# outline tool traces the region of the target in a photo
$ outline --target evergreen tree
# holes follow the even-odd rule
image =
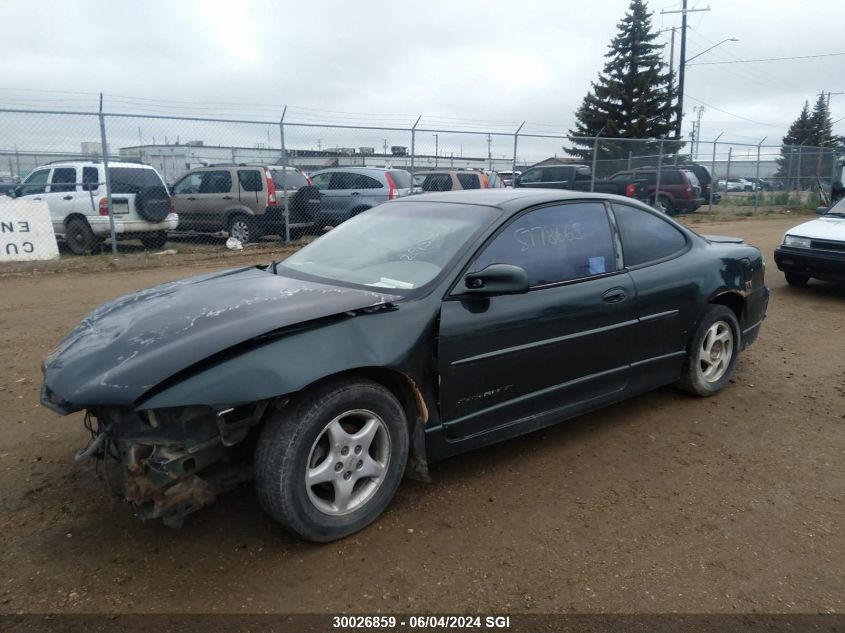
[[[673,131],[673,104],[676,94],[673,78],[661,60],[662,46],[654,42],[658,37],[653,28],[650,14],[643,0],[631,0],[628,11],[618,25],[618,32],[611,42],[605,56],[607,60],[596,82],[591,82],[591,90],[584,98],[581,106],[576,113],[575,127],[568,132],[575,137],[598,137],[640,139],[669,137]],[[631,149],[636,155],[656,149],[636,144],[604,140],[599,143],[599,160],[625,157]],[[575,147],[565,151],[584,160],[592,158],[593,140],[571,139]],[[676,151],[680,143],[665,143],[664,151]]]
[[[820,92],[811,112],[806,100],[800,115],[792,124],[783,139],[778,162],[779,167],[777,175],[783,179],[786,186],[804,188],[817,185],[816,179],[825,181],[830,179],[836,162],[838,151],[843,145],[843,139],[834,135],[826,94]]]
[[[783,138],[780,152],[781,156],[777,159],[778,165],[777,177],[781,179],[785,188],[793,188],[797,178],[808,176],[811,170],[809,161],[801,161],[799,175],[799,152],[802,152],[801,156],[803,160],[803,146],[807,145],[813,135],[813,124],[808,101],[806,101],[798,117],[790,126],[786,134]]]

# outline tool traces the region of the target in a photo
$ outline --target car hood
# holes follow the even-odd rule
[[[822,217],[801,224],[788,230],[786,234],[813,239],[840,241],[845,241],[845,218],[831,217]]]
[[[391,303],[399,298],[392,295],[294,279],[270,273],[258,267],[232,270],[184,279],[123,296],[103,304],[86,317],[52,352],[44,362],[44,401],[52,409],[67,412],[90,406],[130,405],[151,388],[177,373],[219,353],[271,332],[348,312]]]

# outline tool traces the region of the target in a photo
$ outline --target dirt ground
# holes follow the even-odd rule
[[[767,280],[773,292],[768,316],[757,344],[741,356],[733,384],[714,399],[695,399],[666,388],[551,429],[432,465],[433,484],[404,483],[385,515],[369,529],[335,544],[315,546],[290,538],[262,513],[250,486],[224,496],[176,530],[137,520],[130,506],[110,496],[90,465],[73,463],[72,452],[87,443],[79,414],[62,419],[39,405],[40,362],[52,346],[96,304],[116,295],[175,278],[267,258],[263,253],[168,258],[166,265],[105,264],[88,268],[42,264],[0,273],[0,482],[0,612],[491,612],[842,612],[845,608],[845,506],[843,500],[845,449],[845,289],[814,281],[803,289],[788,288],[772,261],[772,249],[798,217],[694,223],[699,232],[739,235],[762,248],[769,263]]]

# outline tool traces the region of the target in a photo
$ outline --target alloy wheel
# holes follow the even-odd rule
[[[719,320],[712,324],[708,329],[703,339],[699,353],[699,368],[704,379],[711,384],[721,379],[729,368],[734,352],[734,336],[732,328],[727,322]]]

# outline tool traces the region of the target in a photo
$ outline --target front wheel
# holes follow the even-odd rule
[[[393,394],[379,384],[362,379],[328,384],[303,394],[264,424],[258,443],[255,460],[255,483],[259,499],[265,510],[285,528],[299,537],[316,542],[327,542],[345,537],[366,527],[382,513],[396,492],[405,468],[409,445],[407,425],[403,409]]]
[[[683,391],[703,397],[711,396],[721,391],[731,378],[737,362],[741,340],[741,334],[739,324],[733,311],[724,306],[714,305],[704,315],[692,339],[681,377],[676,384]]]

